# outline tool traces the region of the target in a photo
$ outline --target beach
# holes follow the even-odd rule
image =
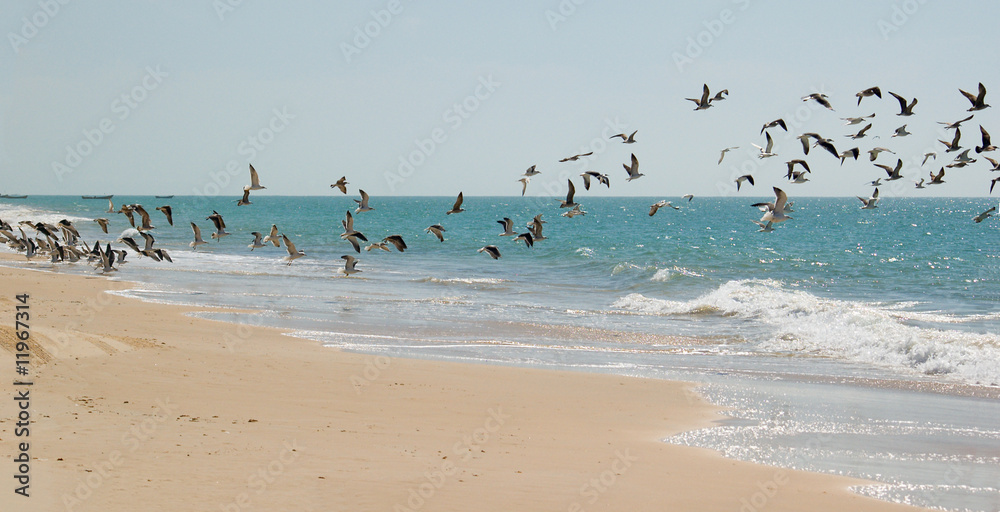
[[[708,425],[721,418],[719,409],[704,402],[688,384],[653,379],[394,358],[348,353],[284,335],[277,329],[237,325],[189,317],[192,308],[146,303],[103,293],[130,285],[100,278],[1,268],[5,292],[0,305],[13,312],[15,294],[28,293],[32,315],[31,497],[25,498],[6,491],[1,502],[27,510],[431,510],[663,510],[902,510],[906,507],[855,495],[847,489],[861,481],[728,460],[709,450],[661,443],[663,437]],[[6,453],[13,453],[12,407],[5,407],[1,433]],[[5,325],[2,367],[12,368],[11,327]]]

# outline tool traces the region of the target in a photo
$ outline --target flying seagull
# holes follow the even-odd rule
[[[438,238],[440,242],[444,242],[443,232],[447,230],[439,224],[435,224],[426,228],[425,232],[434,234]]]
[[[536,170],[536,165],[532,165],[527,169],[523,175],[523,176],[530,177],[539,174],[541,172]]]
[[[347,194],[347,187],[348,183],[346,179],[346,176],[342,176],[336,183],[330,185],[331,188],[336,188],[340,189],[342,193]]]
[[[794,159],[784,163],[787,165],[787,172],[786,177],[790,178],[793,172],[793,167],[797,164],[801,165],[805,170],[805,172],[811,172],[811,171],[806,161],[799,159]]]
[[[601,174],[595,171],[586,171],[580,175],[583,179],[585,187],[585,190],[589,190],[591,178],[596,178],[601,184],[605,184],[610,189],[610,180],[606,174]]]
[[[593,154],[593,151],[590,152],[582,154],[577,154],[570,157],[567,157],[559,160],[559,162],[576,161],[580,158],[582,157],[589,156]],[[614,139],[615,136],[610,137]],[[634,136],[634,131],[633,134]]]
[[[161,211],[166,217],[170,226],[173,226],[172,219],[172,209],[170,205],[165,205],[156,208],[157,211]]]
[[[999,177],[991,180],[990,190],[989,193],[992,194],[993,189],[997,182],[1000,182],[1000,177]]]
[[[380,249],[387,252],[390,252],[390,250],[385,242],[375,242],[366,246],[365,249],[368,253],[374,249]]]
[[[901,159],[898,159],[895,168],[890,168],[889,166],[881,164],[875,164],[876,166],[881,168],[886,171],[888,176],[887,181],[895,181],[904,177],[900,174],[903,164]]]
[[[691,200],[693,200],[694,196],[693,194],[686,194],[682,196],[683,199],[687,199],[690,203]]]
[[[571,180],[568,179],[568,192],[565,200],[560,200],[560,208],[569,208],[573,207],[578,204],[574,202],[575,188]]]
[[[974,150],[978,153],[994,151],[998,147],[991,145],[990,135],[981,124],[980,126],[982,141],[982,146],[976,146]]]
[[[510,218],[506,217],[502,220],[495,221],[504,227],[504,231],[497,236],[515,236],[518,234],[513,231],[513,222]]]
[[[951,143],[939,139],[937,140],[947,147],[946,153],[960,150],[959,140],[961,136],[960,128],[956,128],[954,137]]]
[[[523,240],[528,247],[533,247],[533,238],[530,232],[522,233],[516,236],[513,240],[515,243],[519,240]]]
[[[355,211],[357,213],[365,212],[374,210],[374,208],[369,207],[368,203],[369,201],[369,196],[364,190],[358,189],[361,196],[361,200],[354,199],[354,201],[359,204]]]
[[[580,209],[580,205],[578,203],[576,206],[568,211],[560,215],[568,218],[572,218],[578,215],[585,215],[588,213]]]
[[[390,235],[382,239],[382,241],[391,243],[399,252],[403,252],[408,248],[401,236],[397,234],[394,235]]]
[[[762,228],[757,231],[759,232],[772,232],[774,231],[773,227],[773,223],[769,221],[766,224],[762,222],[754,220],[750,221]]]
[[[668,201],[662,200],[650,206],[650,209],[648,215],[651,217],[655,215],[659,209],[665,207],[669,207],[678,211],[680,208],[673,205]]]
[[[913,133],[906,131],[907,124],[905,124],[895,129],[895,130],[891,137],[901,137],[910,135]]]
[[[861,101],[864,97],[876,96],[881,99],[882,98],[881,91],[879,87],[875,86],[856,93],[858,100],[858,106],[860,105]]]
[[[936,122],[939,124],[945,125],[945,129],[955,129],[959,128],[961,124],[972,119],[975,115],[970,115],[970,116],[952,123],[942,122]]]
[[[211,234],[211,238],[215,239],[219,239],[230,234],[225,231],[225,224],[221,214],[213,210],[213,214],[206,218],[206,220],[211,220],[216,227],[216,231]]]
[[[479,248],[477,252],[481,253],[486,252],[491,258],[495,260],[500,258],[501,254],[498,248],[494,245],[489,245]]]
[[[891,154],[895,154],[894,152],[886,148],[881,147],[877,147],[868,151],[870,157],[870,161],[875,161],[881,152],[886,152]]]
[[[872,123],[870,123],[854,134],[849,135],[847,136],[853,139],[857,139],[862,138],[866,136],[866,132],[872,127]]]
[[[845,125],[854,125],[859,124],[863,122],[867,119],[875,117],[875,112],[867,116],[855,117],[840,118],[846,121]]]
[[[1000,161],[998,161],[989,157],[984,157],[985,159],[991,163],[992,167],[989,171],[1000,171]]]
[[[760,152],[758,158],[764,158],[776,156],[777,154],[772,152],[773,144],[773,140],[769,134],[770,133],[765,133],[767,142],[766,147],[762,147],[753,143],[752,145],[758,148]]]
[[[981,222],[992,215],[998,208],[995,206],[977,215],[973,220],[977,223]]]
[[[251,182],[251,185],[248,186],[250,190],[259,190],[267,188],[260,185],[259,178],[257,172],[251,164],[249,166]]]
[[[362,271],[355,268],[356,264],[360,260],[356,258],[352,255],[342,255],[341,258],[345,260],[345,266],[342,271],[345,275],[345,277]]]
[[[936,176],[931,170],[929,174],[931,179],[928,185],[932,185],[941,184],[945,183],[943,179],[945,175],[945,171],[944,167],[941,167],[938,174]]]
[[[135,212],[139,214],[141,218],[141,225],[135,228],[141,232],[150,230],[155,229],[155,226],[151,225],[150,220],[150,216],[141,205],[137,204],[132,205]]]
[[[972,103],[972,107],[967,110],[970,111],[980,111],[991,106],[985,103],[984,100],[986,92],[984,85],[980,82],[978,85],[978,95],[974,95],[970,93],[960,89],[959,90],[963,96],[964,96]]]
[[[726,97],[729,93],[728,89],[723,89],[719,91],[709,100],[710,102],[715,101],[721,101],[726,99]]]
[[[194,239],[188,246],[196,250],[198,245],[207,244],[207,242],[202,239],[201,230],[194,222],[190,222],[194,235]]]
[[[760,220],[760,222],[766,222],[779,223],[793,218],[786,215],[785,211],[785,207],[787,200],[787,196],[785,192],[776,187],[772,187],[776,197],[774,203],[758,203],[753,206],[767,206],[768,210]]]
[[[104,233],[108,233],[108,226],[109,220],[106,218],[95,218],[97,219],[93,219],[93,221],[99,224],[102,229]]]
[[[780,127],[787,132],[787,128],[785,122],[780,118],[773,121],[764,124],[762,128],[760,133],[763,134],[766,129],[769,128],[781,126]]]
[[[748,174],[738,177],[735,181],[739,192],[742,182],[747,181],[752,187],[754,184],[754,180],[752,175]]]
[[[859,196],[856,197],[863,203],[862,209],[873,209],[877,208],[877,203],[879,199],[879,189],[875,188],[872,196],[866,199]]]
[[[924,154],[924,158],[921,164],[922,167],[926,163],[929,158],[932,158],[936,160],[936,156],[937,156],[936,152],[929,152]]]
[[[834,110],[831,105],[826,94],[818,93],[813,93],[808,95],[801,98],[805,103],[805,101],[814,100],[821,105],[830,110]]]
[[[740,147],[728,147],[730,148],[725,148],[721,150],[718,162],[718,164],[721,164],[727,152],[731,151],[732,150],[738,149]]]
[[[281,237],[285,245],[286,249],[288,253],[288,256],[284,257],[283,260],[288,262],[285,264],[290,266],[292,262],[296,259],[306,255],[303,251],[296,250],[294,243],[291,242],[286,235],[282,234]]]
[[[451,209],[445,213],[446,215],[455,214],[465,211],[461,206],[464,199],[463,192],[460,191]]]
[[[526,191],[526,188],[531,178],[527,177],[523,177],[518,180],[518,182],[522,183],[522,195],[523,197]]]
[[[712,106],[709,98],[710,94],[707,84],[703,84],[703,91],[702,95],[700,99],[688,98],[684,99],[694,102],[696,104],[696,108],[693,110],[702,110],[710,108]]]
[[[116,213],[114,209],[114,207],[113,203],[111,199],[108,199],[108,210],[104,213]]]
[[[237,206],[249,205],[252,204],[249,198],[250,193],[251,189],[249,186],[245,186],[243,190],[243,195],[241,199],[237,200]]]
[[[923,189],[927,188],[924,185],[925,179],[921,178],[919,182],[914,182],[915,188],[918,189]]]
[[[634,137],[638,130],[631,132],[631,134],[627,136],[623,133],[613,135],[608,139],[614,139],[612,138],[620,137],[625,144],[630,144],[635,143]],[[585,156],[587,155],[582,155]]]
[[[631,165],[622,164],[629,176],[626,180],[627,182],[638,178],[645,175],[638,172],[638,161],[633,152],[631,155]]]
[[[915,97],[912,102],[908,104],[905,99],[897,94],[890,91],[889,94],[896,98],[900,105],[900,112],[897,116],[909,116],[913,115],[913,109],[917,103],[917,99]]]
[[[269,234],[263,238],[262,242],[264,243],[271,242],[274,247],[280,247],[280,238],[278,233],[278,229],[276,224],[272,224]]]
[[[256,248],[264,247],[265,245],[262,241],[263,235],[259,232],[250,232],[254,236],[253,240],[248,246],[252,252]]]

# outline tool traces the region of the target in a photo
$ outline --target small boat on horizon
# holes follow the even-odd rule
[[[18,195],[4,194],[0,194],[0,198],[15,199],[23,199],[27,198],[27,195]]]
[[[84,195],[83,194],[82,199],[110,199],[114,196],[112,195]]]
[[[175,196],[173,195],[156,195],[155,198],[172,198]]]

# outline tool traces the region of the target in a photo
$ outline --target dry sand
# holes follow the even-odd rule
[[[661,438],[688,429],[707,427],[721,416],[684,383],[604,375],[387,358],[341,352],[267,328],[243,327],[185,316],[192,308],[143,303],[102,292],[129,286],[97,277],[72,276],[0,267],[0,345],[0,382],[5,382],[0,419],[4,482],[0,510],[75,511],[370,511],[414,510],[541,511],[613,510],[624,511],[809,511],[915,510],[854,495],[847,488],[858,480],[785,470],[726,459],[708,450],[663,444]],[[30,293],[31,367],[30,438],[15,437],[13,326],[16,293]],[[30,441],[30,498],[14,494],[16,442]]]

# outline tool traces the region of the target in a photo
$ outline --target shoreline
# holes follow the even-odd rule
[[[711,450],[666,444],[661,439],[683,431],[707,427],[722,418],[685,383],[609,375],[371,356],[341,351],[284,335],[288,331],[207,320],[184,315],[205,309],[147,303],[103,292],[130,288],[132,283],[3,267],[0,272],[10,296],[0,297],[3,308],[12,311],[14,291],[31,293],[32,332],[41,349],[32,354],[37,385],[33,388],[31,498],[5,493],[0,502],[23,505],[26,498],[48,510],[112,510],[141,508],[148,510],[328,509],[332,503],[351,510],[452,509],[473,504],[482,510],[583,510],[593,508],[735,510],[766,505],[768,510],[916,510],[854,494],[848,487],[870,483],[857,479],[783,469],[726,459]],[[4,451],[14,454],[10,407],[0,413]],[[13,367],[13,353],[4,350],[0,367]],[[5,342],[11,328],[3,325]]]

